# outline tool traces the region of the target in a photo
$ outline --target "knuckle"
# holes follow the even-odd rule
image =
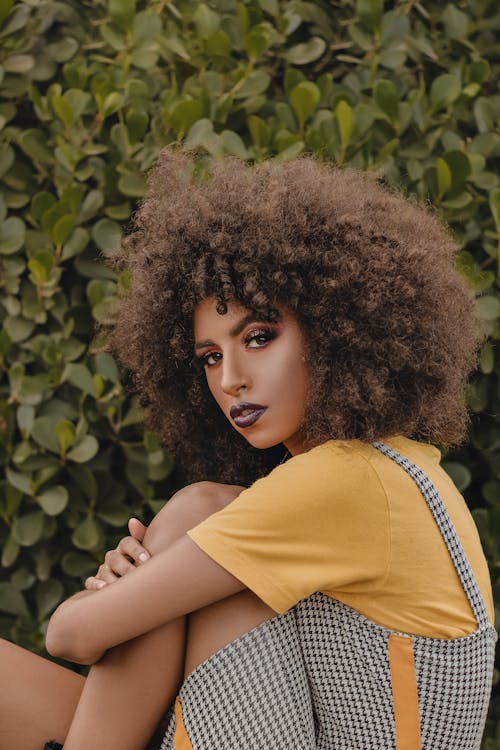
[[[127,550],[130,546],[131,541],[134,541],[132,537],[128,536],[126,536],[120,540],[118,547],[118,551],[122,552],[122,553],[127,551]]]

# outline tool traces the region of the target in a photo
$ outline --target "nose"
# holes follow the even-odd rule
[[[222,389],[226,394],[236,396],[242,391],[250,388],[250,379],[248,373],[246,373],[237,358],[226,354],[222,361],[222,374],[220,384]]]

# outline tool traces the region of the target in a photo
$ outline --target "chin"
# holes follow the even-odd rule
[[[255,448],[260,450],[264,450],[270,448],[275,447],[283,442],[283,438],[279,437],[275,437],[260,435],[246,435],[240,432],[247,441],[251,446]]]

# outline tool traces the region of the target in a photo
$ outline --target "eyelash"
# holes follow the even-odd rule
[[[253,329],[247,333],[243,340],[244,344],[249,348],[253,348],[257,349],[264,348],[271,341],[277,337],[277,330],[266,328],[260,328],[258,329]],[[218,352],[208,352],[206,354],[196,358],[199,365],[203,368],[210,368],[215,366],[220,360],[220,359],[211,364],[207,361],[212,355],[219,354]],[[265,342],[259,346],[251,347],[249,345],[252,341],[259,338],[264,338]]]

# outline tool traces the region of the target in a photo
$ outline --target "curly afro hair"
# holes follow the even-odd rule
[[[224,302],[235,301],[265,320],[278,317],[280,307],[296,315],[307,340],[310,388],[303,431],[311,445],[331,439],[371,441],[397,434],[446,446],[460,443],[468,420],[463,394],[466,377],[475,365],[479,335],[474,301],[453,266],[457,248],[447,230],[432,212],[380,185],[374,175],[334,167],[307,155],[283,164],[270,161],[250,166],[231,156],[215,162],[203,173],[192,155],[166,148],[149,175],[149,193],[136,215],[134,230],[126,237],[116,262],[130,272],[130,290],[122,300],[118,319],[109,340],[120,361],[132,372],[148,425],[159,433],[191,480],[210,479],[247,485],[270,470],[277,463],[277,449],[255,450],[233,429],[208,392],[204,372],[193,363],[192,311],[202,299],[217,298],[224,309]]]

